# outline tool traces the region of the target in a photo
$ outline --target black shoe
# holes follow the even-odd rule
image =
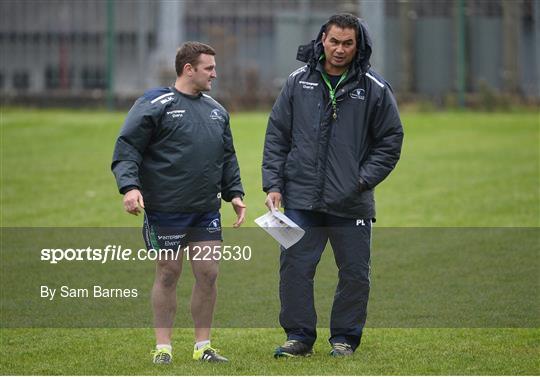
[[[311,347],[304,343],[300,341],[296,340],[288,340],[281,346],[276,348],[274,354],[274,358],[285,357],[308,357],[312,355],[313,351]]]
[[[352,356],[354,352],[354,351],[350,345],[346,343],[333,343],[332,346],[332,350],[330,351],[330,355],[334,357]]]
[[[193,359],[195,360],[207,362],[228,362],[229,360],[219,354],[217,350],[211,347],[209,343],[206,346],[198,350],[194,348]]]

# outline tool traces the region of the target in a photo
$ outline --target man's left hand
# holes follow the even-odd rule
[[[231,203],[235,212],[236,212],[237,216],[237,220],[233,225],[234,229],[240,227],[243,222],[244,222],[246,210],[246,206],[245,205],[240,197],[236,197],[232,199]]]

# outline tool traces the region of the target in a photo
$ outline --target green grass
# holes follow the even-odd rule
[[[377,190],[378,226],[539,226],[539,115],[535,113],[514,114],[454,113],[403,113],[405,139],[402,158],[394,172]],[[110,171],[110,163],[114,143],[125,114],[83,111],[2,110],[2,226],[139,226],[141,220],[125,214]],[[253,220],[264,211],[264,195],[261,189],[260,166],[267,115],[263,113],[232,114],[232,127],[249,209],[247,225],[254,226]],[[232,224],[232,211],[227,203],[223,210],[224,224]]]
[[[179,292],[179,328],[175,330],[173,366],[157,368],[149,362],[153,339],[151,328],[117,329],[5,328],[12,308],[2,300],[2,324],[0,331],[0,374],[174,374],[185,375],[240,374],[351,375],[368,374],[539,375],[538,291],[538,237],[534,230],[526,237],[512,228],[490,238],[488,230],[470,231],[459,239],[459,231],[402,230],[389,227],[538,227],[540,222],[539,177],[539,113],[505,114],[443,112],[402,114],[406,137],[402,157],[395,172],[377,189],[377,229],[373,257],[373,285],[367,329],[360,352],[350,359],[337,361],[326,356],[328,331],[324,328],[336,279],[331,252],[325,252],[316,280],[317,304],[321,327],[314,358],[303,360],[273,360],[270,353],[284,338],[277,326],[277,253],[271,240],[250,265],[223,264],[220,282],[220,299],[215,319],[224,323],[237,312],[241,320],[262,323],[261,328],[216,328],[213,339],[233,362],[228,365],[201,365],[191,361],[192,332],[187,307],[191,280],[189,268],[185,268]],[[114,141],[125,114],[85,111],[3,109],[1,115],[1,224],[8,236],[7,227],[139,227],[142,219],[125,214],[109,167]],[[232,114],[232,127],[248,204],[247,226],[254,226],[253,219],[264,212],[260,175],[260,165],[267,114],[261,113]],[[27,286],[46,276],[53,281],[71,269],[33,264],[2,249],[2,274],[14,279],[2,278],[2,299],[17,291],[16,276],[24,276]],[[101,280],[129,279],[130,273],[146,292],[151,281],[151,264],[134,270],[95,266],[87,271],[72,269],[71,274],[90,277],[100,274]],[[227,203],[222,210],[224,224],[233,224],[232,211]],[[60,322],[84,309],[66,306]],[[150,318],[150,309],[143,304],[137,313],[143,318]],[[232,304],[236,295],[243,299],[238,309]],[[249,280],[260,282],[251,293]],[[451,241],[436,243],[445,233]],[[403,232],[407,236],[397,236],[392,232]],[[35,312],[36,319],[47,312]],[[478,312],[466,311],[474,306]]]
[[[274,360],[269,352],[284,340],[281,331],[274,329],[216,329],[213,336],[219,347],[226,348],[226,354],[234,361],[225,365],[212,365],[195,363],[191,359],[191,332],[185,329],[175,331],[174,363],[170,366],[153,366],[149,361],[149,346],[153,341],[151,330],[144,329],[91,329],[77,330],[55,329],[36,329],[30,330],[9,330],[9,336],[2,336],[2,372],[11,374],[68,375],[214,375],[416,375],[420,374],[441,375],[538,375],[538,351],[540,334],[539,330],[506,329],[367,329],[361,352],[357,352],[352,358],[335,360],[327,355],[329,348],[325,340],[316,344],[314,357],[306,359]],[[327,338],[328,332],[321,329],[321,338]]]

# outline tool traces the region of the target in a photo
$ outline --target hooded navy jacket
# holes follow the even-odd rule
[[[321,38],[326,25],[322,26],[317,38],[310,43],[299,47],[297,59],[307,63],[289,76],[274,105],[268,121],[263,155],[262,174],[264,192],[282,192],[284,208],[319,211],[343,217],[368,219],[375,217],[374,189],[394,168],[400,156],[403,137],[403,130],[396,102],[389,85],[384,79],[370,68],[369,60],[372,50],[372,44],[365,24],[358,19],[357,53],[349,68],[347,77],[335,89],[337,104],[337,119],[333,119],[333,111],[328,89],[322,77],[324,53]]]

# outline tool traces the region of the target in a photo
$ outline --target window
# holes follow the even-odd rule
[[[106,80],[105,69],[98,67],[87,67],[82,70],[82,85],[84,89],[106,89]]]
[[[15,71],[13,75],[13,87],[18,90],[25,90],[29,89],[30,83],[29,73],[26,71]]]
[[[56,66],[48,66],[45,71],[45,87],[48,89],[66,89],[71,88],[73,81],[73,68],[69,69],[66,76],[62,78],[60,67]]]

